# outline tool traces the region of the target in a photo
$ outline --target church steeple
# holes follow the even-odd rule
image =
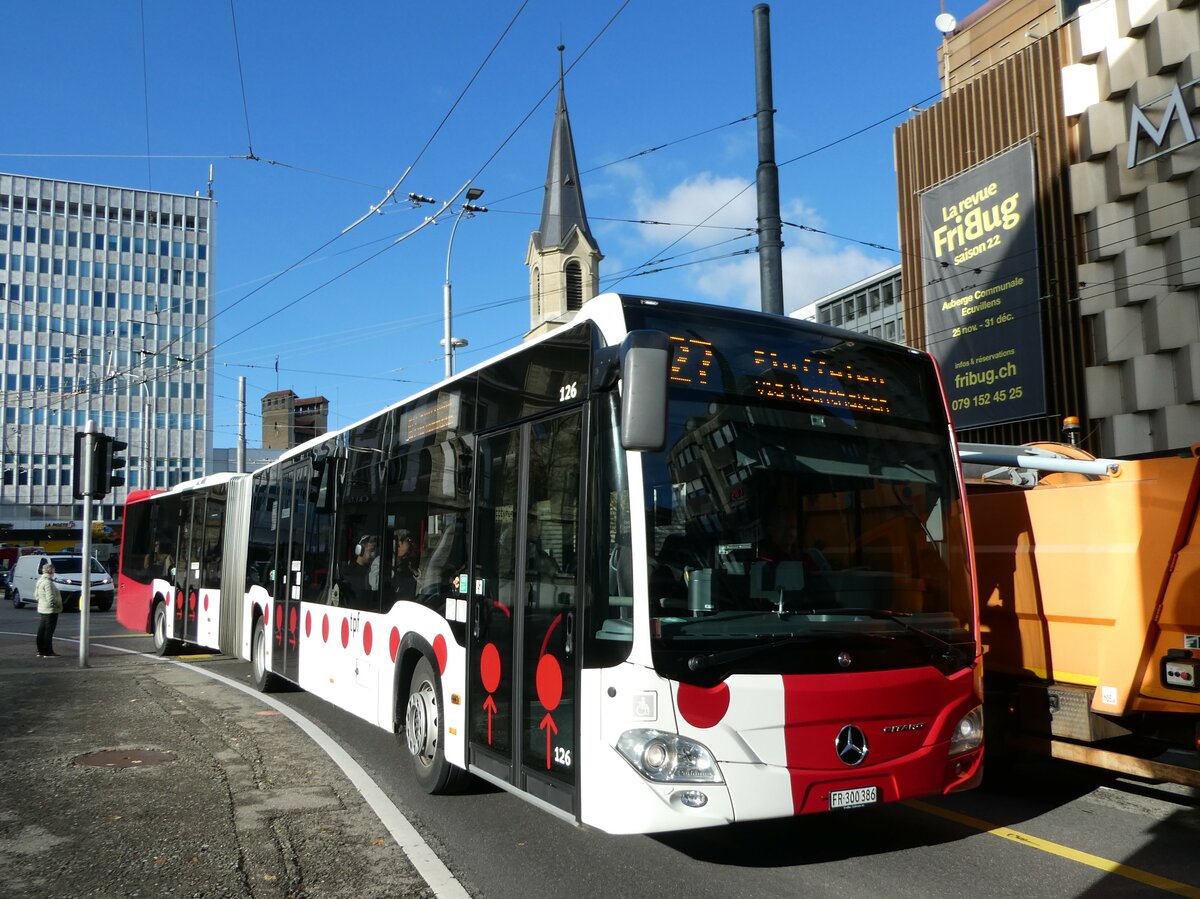
[[[562,61],[563,46],[559,44],[560,60],[559,90],[539,230],[532,233],[525,264],[530,268],[531,312],[531,328],[526,338],[535,336],[569,321],[571,314],[598,293],[599,276],[598,264],[603,257],[591,232],[586,213],[566,101]]]

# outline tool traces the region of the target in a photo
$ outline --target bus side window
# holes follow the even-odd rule
[[[632,568],[634,555],[631,538],[628,492],[616,432],[615,396],[609,395],[599,404],[592,456],[595,462],[589,486],[592,517],[587,555],[591,571],[587,582],[592,588],[583,592],[586,597],[583,662],[585,668],[611,667],[627,659],[633,644],[633,605]]]

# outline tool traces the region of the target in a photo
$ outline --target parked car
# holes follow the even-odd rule
[[[83,559],[80,555],[60,554],[40,554],[20,556],[11,572],[9,597],[15,607],[20,608],[27,604],[36,607],[35,590],[43,559],[49,558],[53,563],[55,570],[54,580],[62,595],[64,611],[78,610],[83,582]],[[100,611],[108,611],[112,606],[115,594],[113,580],[100,562],[93,557],[90,567],[91,605]]]

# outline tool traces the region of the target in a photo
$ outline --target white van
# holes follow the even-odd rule
[[[50,558],[55,569],[54,581],[62,595],[64,611],[78,610],[82,587],[83,558],[79,555],[61,554],[32,554],[19,557],[10,575],[10,598],[15,608],[28,604],[36,608],[36,585],[44,559]],[[92,606],[102,612],[107,611],[112,607],[115,591],[112,578],[99,561],[93,558],[90,569]]]

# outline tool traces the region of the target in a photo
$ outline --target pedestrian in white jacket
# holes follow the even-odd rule
[[[40,575],[35,588],[35,593],[40,621],[37,636],[37,657],[52,657],[58,654],[53,650],[52,641],[59,614],[63,608],[61,593],[53,580],[55,567],[49,558],[44,558],[39,568]]]

